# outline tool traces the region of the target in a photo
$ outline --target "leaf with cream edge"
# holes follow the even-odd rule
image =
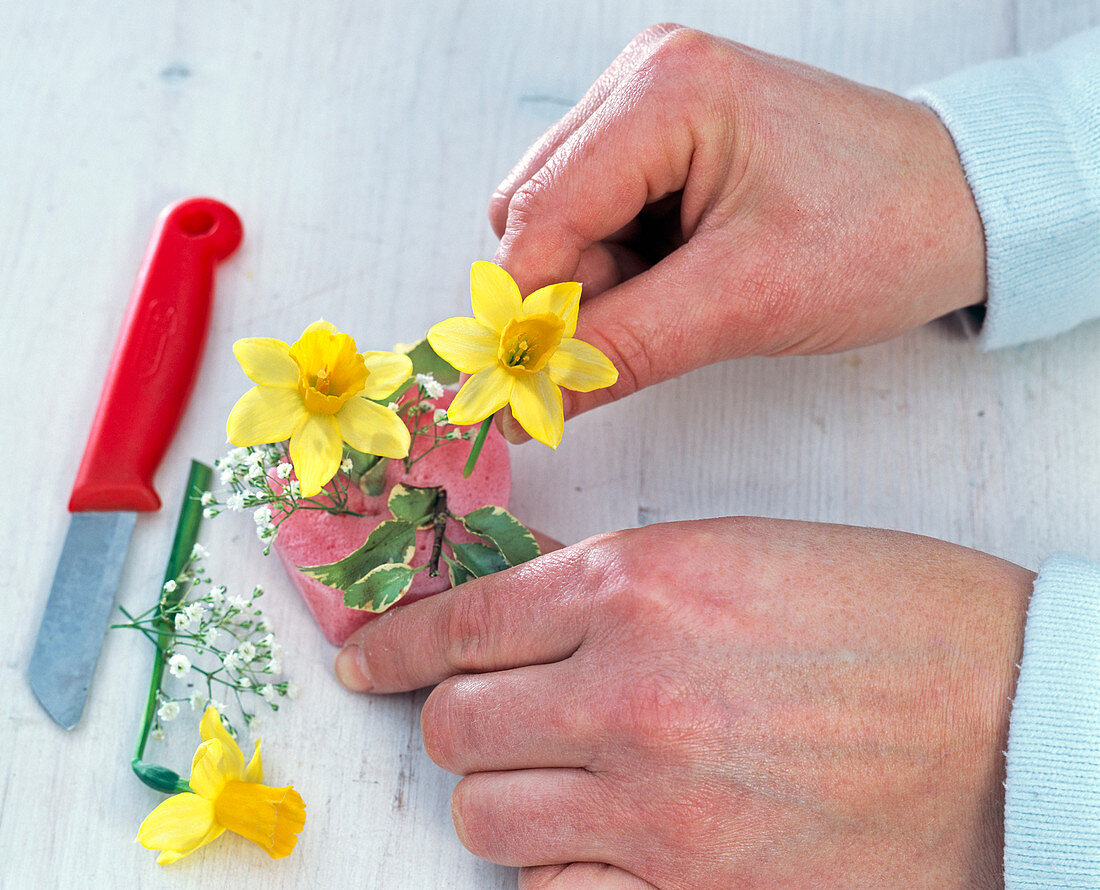
[[[383,612],[400,600],[409,590],[415,575],[419,569],[414,569],[405,563],[386,563],[375,568],[345,591],[344,604],[349,607],[376,613]]]
[[[344,558],[334,563],[314,566],[297,566],[302,573],[327,586],[346,591],[381,565],[406,563],[411,557],[415,548],[415,530],[412,523],[402,520],[387,520],[382,522],[372,531],[363,545]]]
[[[511,567],[498,549],[493,546],[477,542],[470,543],[452,543],[453,558],[473,577],[481,577],[505,570]]]
[[[452,587],[456,587],[478,576],[476,576],[455,559],[448,560],[448,573],[450,582]]]
[[[489,505],[472,511],[458,519],[468,531],[489,541],[501,554],[509,566],[515,566],[540,556],[541,551],[536,540],[530,531],[506,510],[498,506]]]
[[[392,489],[388,499],[388,509],[396,519],[410,522],[417,528],[426,528],[432,525],[437,504],[441,490],[439,486],[421,487],[398,483]]]

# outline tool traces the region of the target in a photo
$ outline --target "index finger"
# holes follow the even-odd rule
[[[502,237],[506,227],[509,203],[518,188],[540,169],[561,144],[588,120],[625,78],[635,71],[643,59],[669,34],[682,28],[677,24],[663,23],[646,29],[634,38],[573,107],[535,143],[527,151],[494,192],[489,204],[490,221],[497,236]]]
[[[481,673],[556,662],[569,657],[580,647],[586,633],[589,597],[579,565],[581,550],[578,545],[551,553],[506,571],[480,578],[414,603],[391,610],[352,633],[336,658],[334,669],[342,684],[354,691],[380,693],[402,692],[430,686],[456,674]]]

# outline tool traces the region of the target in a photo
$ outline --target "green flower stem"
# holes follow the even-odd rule
[[[177,793],[191,790],[187,781],[169,769],[144,762],[143,757],[156,709],[166,663],[166,653],[174,637],[172,625],[163,617],[163,613],[179,603],[187,593],[187,587],[181,584],[170,594],[162,596],[162,616],[153,623],[156,628],[156,649],[140,736],[136,746],[131,765],[138,778],[151,787],[165,793]],[[203,508],[200,500],[203,493],[209,489],[212,478],[212,468],[197,461],[192,461],[184,498],[164,578],[165,583],[176,579],[189,561],[203,516]]]
[[[493,415],[489,415],[482,423],[472,447],[468,458],[463,470],[463,474],[464,478],[468,478],[471,474],[478,459],[493,420]]]

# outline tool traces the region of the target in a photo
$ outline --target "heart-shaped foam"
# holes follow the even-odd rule
[[[422,457],[406,475],[403,460],[390,460],[382,494],[373,498],[362,494],[354,484],[349,487],[348,508],[362,516],[337,515],[315,510],[298,510],[280,524],[273,548],[328,641],[340,646],[352,632],[377,615],[343,605],[343,592],[326,586],[300,572],[297,567],[333,563],[360,547],[380,521],[392,518],[387,506],[388,494],[398,482],[418,486],[444,486],[450,511],[461,515],[488,504],[507,508],[511,487],[510,462],[507,444],[494,426],[490,429],[474,471],[468,479],[461,474],[473,443],[463,440],[449,443]],[[433,578],[425,571],[417,574],[408,593],[392,609],[450,588],[446,564],[441,562],[439,574]],[[428,562],[433,538],[431,530],[417,531],[413,567]],[[460,524],[449,520],[446,532],[448,539],[463,542],[475,540]],[[413,445],[413,457],[425,454],[431,439],[419,435]],[[447,407],[454,394],[448,393],[433,402],[436,407]]]

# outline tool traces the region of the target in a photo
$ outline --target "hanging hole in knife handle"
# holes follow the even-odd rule
[[[189,240],[205,243],[217,260],[224,259],[236,249],[242,239],[242,228],[238,215],[227,206],[213,199],[205,198],[192,198],[180,202],[165,210],[165,228],[173,227]]]
[[[238,215],[226,205],[211,198],[190,198],[172,205],[161,213],[145,254],[114,351],[69,503],[69,511],[152,511],[160,508],[160,499],[153,486],[153,475],[181,418],[199,366],[211,312],[215,266],[237,248],[244,232]]]

